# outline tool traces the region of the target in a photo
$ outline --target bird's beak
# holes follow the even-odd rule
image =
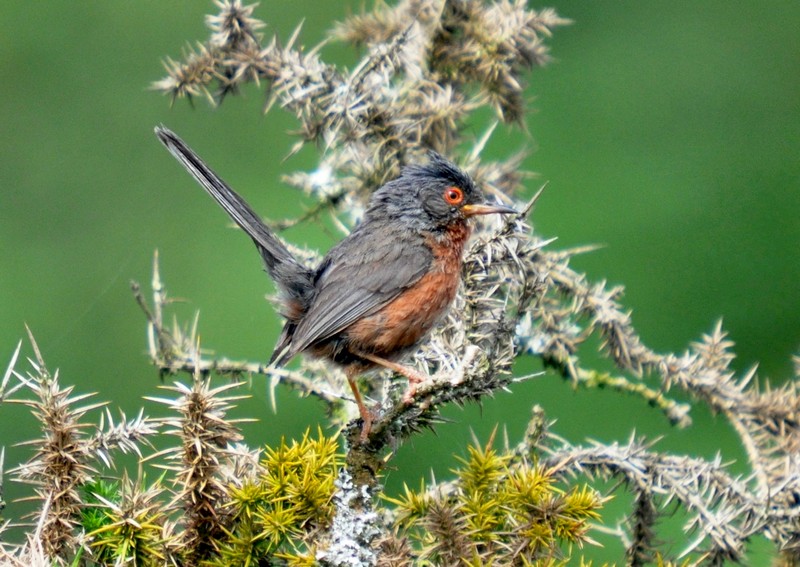
[[[478,215],[497,214],[520,214],[514,209],[503,205],[485,204],[470,204],[462,206],[461,210],[466,218]]]

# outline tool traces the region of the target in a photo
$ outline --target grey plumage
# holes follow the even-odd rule
[[[428,272],[434,259],[429,242],[432,232],[445,229],[455,221],[464,221],[464,215],[459,207],[446,204],[441,193],[452,185],[463,191],[463,205],[483,202],[483,195],[466,173],[440,155],[431,152],[429,164],[407,166],[399,177],[387,183],[374,193],[361,224],[348,236],[332,248],[315,271],[300,263],[243,199],[215,173],[175,134],[163,127],[157,127],[156,134],[173,155],[254,241],[271,276],[275,281],[285,301],[284,314],[287,320],[271,360],[282,365],[299,352],[328,343],[330,358],[343,364],[351,363],[354,355],[348,352],[348,337],[342,333],[351,324],[378,311],[416,283]]]

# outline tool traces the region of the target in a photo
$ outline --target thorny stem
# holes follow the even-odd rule
[[[662,411],[673,425],[680,427],[688,427],[691,423],[688,413],[691,405],[677,402],[666,397],[663,391],[654,389],[642,382],[633,382],[623,376],[613,376],[607,373],[576,367],[576,384],[589,388],[609,388],[621,392],[639,396],[652,406]]]
[[[163,310],[170,301],[160,279],[157,252],[153,264],[154,271],[152,295],[152,311],[143,295],[139,282],[131,282],[131,288],[137,302],[142,309],[148,321],[148,351],[153,364],[163,373],[173,374],[181,372],[193,375],[199,373],[206,375],[213,372],[236,379],[244,375],[260,375],[269,378],[274,382],[282,382],[308,395],[313,395],[332,406],[340,405],[343,401],[343,396],[338,389],[325,381],[317,379],[312,380],[306,377],[302,373],[251,361],[236,361],[205,357],[194,348],[197,342],[197,316],[189,332],[174,324],[172,330],[167,330],[163,324]]]

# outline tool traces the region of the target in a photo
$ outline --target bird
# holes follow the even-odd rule
[[[329,361],[343,369],[362,420],[361,441],[367,439],[374,417],[364,403],[355,379],[376,368],[385,368],[407,377],[409,385],[402,399],[404,403],[412,403],[418,386],[428,378],[401,361],[424,341],[449,310],[459,287],[465,246],[471,232],[471,218],[481,215],[498,214],[505,215],[518,214],[514,208],[487,201],[482,191],[465,171],[432,150],[426,163],[405,165],[398,176],[373,192],[360,222],[347,236],[332,247],[316,267],[310,267],[298,260],[252,208],[174,133],[162,125],[154,128],[158,139],[255,244],[278,291],[278,306],[285,323],[269,362],[281,367],[300,352]]]

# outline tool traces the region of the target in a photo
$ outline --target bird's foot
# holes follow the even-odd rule
[[[360,436],[359,438],[361,443],[365,443],[367,440],[372,427],[373,422],[377,416],[377,414],[370,411],[365,404],[356,384],[354,375],[347,373],[347,379],[350,387],[353,393],[355,402],[362,420],[362,426]]]
[[[407,378],[409,382],[409,386],[402,398],[402,402],[407,405],[413,402],[419,384],[429,381],[430,377],[410,367],[367,353],[359,353],[359,356],[376,364],[382,366],[402,375]]]
[[[402,402],[407,405],[411,404],[414,400],[419,385],[430,380],[430,377],[422,374],[413,369],[404,366],[404,372],[401,373],[408,379],[409,383],[408,387],[402,398]]]

